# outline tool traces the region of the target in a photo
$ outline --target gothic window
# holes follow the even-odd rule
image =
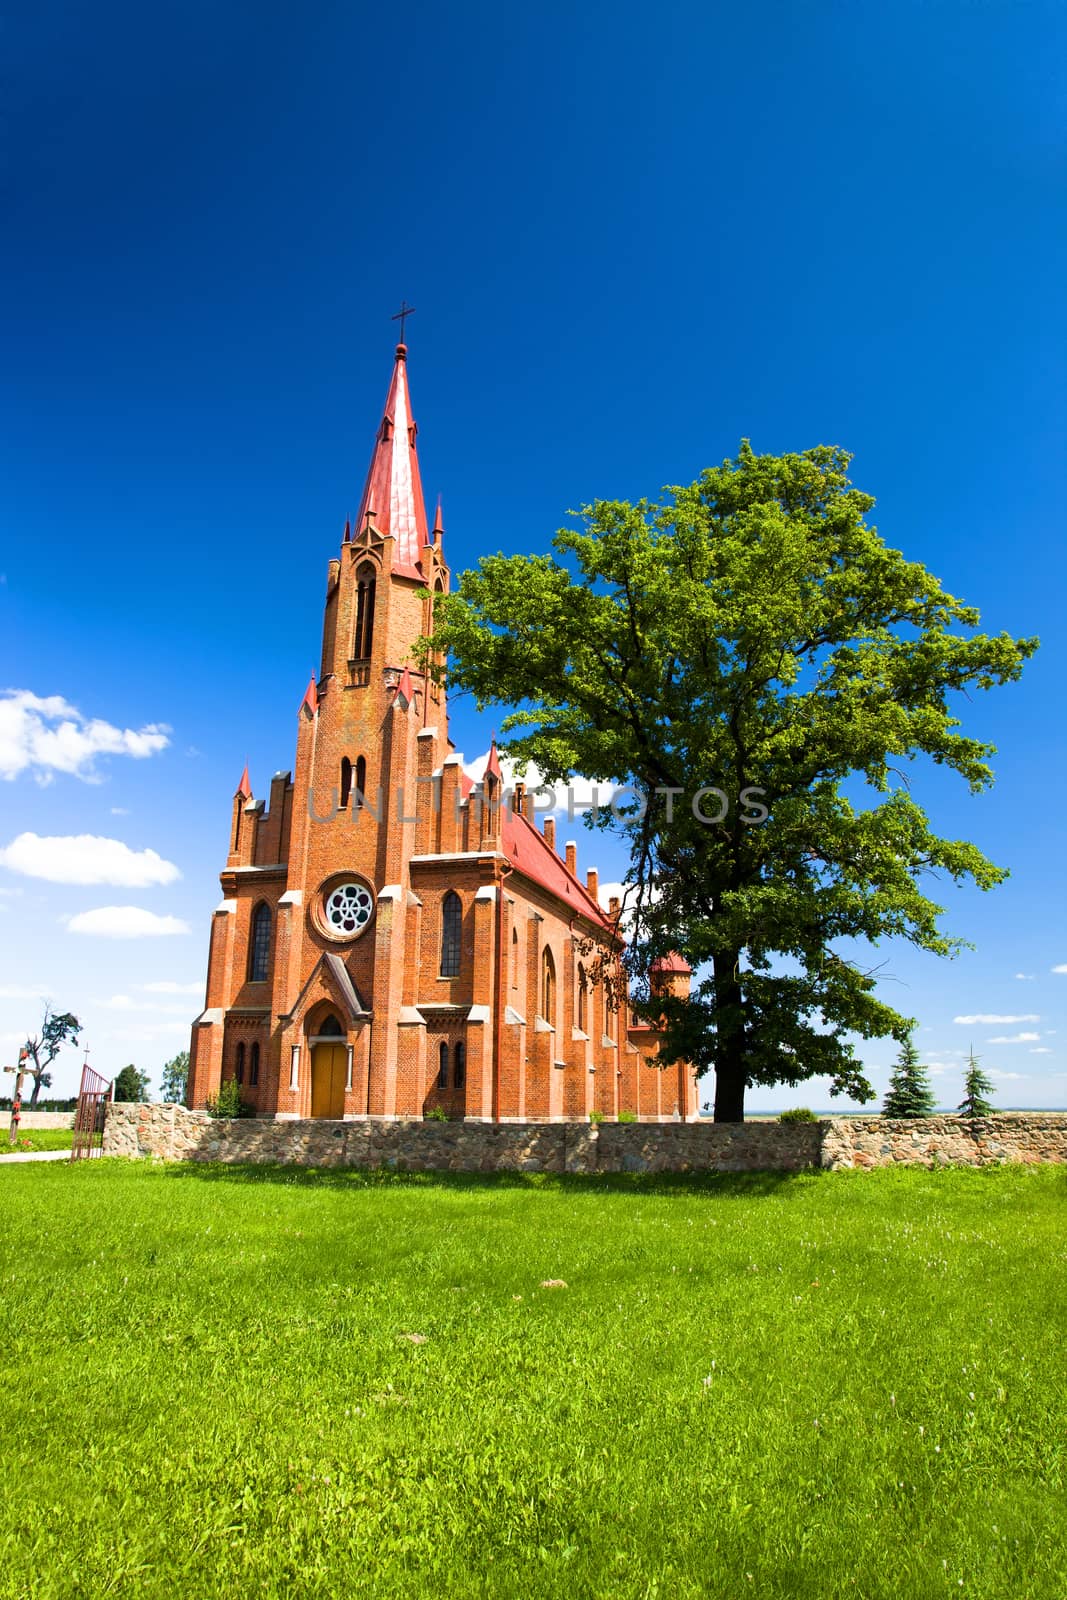
[[[453,1077],[453,1086],[458,1089],[465,1087],[465,1044],[461,1042],[455,1045],[453,1055],[454,1066]]]
[[[262,982],[267,980],[269,970],[271,937],[271,911],[267,905],[261,903],[253,913],[249,965],[249,981],[254,982]]]
[[[338,1019],[331,1014],[326,1017],[319,1026],[317,1032],[319,1037],[343,1037],[343,1029]]]
[[[244,1080],[245,1060],[245,1044],[241,1042],[237,1044],[236,1053],[236,1057],[234,1077],[237,1084],[243,1084]]]
[[[511,979],[512,987],[517,987],[519,978],[519,946],[517,929],[513,928],[512,933],[512,974]]]
[[[258,1042],[253,1042],[251,1046],[250,1055],[249,1086],[258,1086],[259,1076],[260,1047]]]
[[[355,770],[355,784],[358,802],[361,804],[366,794],[367,772],[367,764],[365,756],[359,756],[357,760]]]
[[[348,807],[352,784],[352,764],[347,756],[342,758],[340,772],[340,797],[339,804],[341,809]]]
[[[587,993],[587,979],[584,965],[579,962],[577,972],[577,1024],[578,1030],[583,1032],[587,1031],[587,1012],[588,1008]]]
[[[437,1082],[438,1088],[448,1088],[448,1042],[442,1041],[439,1047],[439,1068]]]
[[[541,1017],[550,1025],[555,1026],[556,987],[556,976],[554,962],[550,948],[546,946],[542,956]]]
[[[376,576],[375,567],[369,562],[364,564],[357,570],[357,606],[354,648],[354,659],[367,660],[372,653]]]
[[[440,975],[444,977],[458,976],[460,971],[462,907],[459,896],[453,891],[449,891],[442,902],[442,925]]]

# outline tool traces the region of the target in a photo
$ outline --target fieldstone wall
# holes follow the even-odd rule
[[[399,1170],[529,1171],[585,1173],[834,1169],[910,1164],[932,1167],[942,1163],[1067,1162],[1067,1113],[1003,1114],[972,1123],[950,1115],[912,1121],[888,1121],[877,1117],[831,1118],[807,1125],[759,1121],[738,1125],[699,1123],[588,1124],[576,1123],[497,1124],[435,1121],[216,1120],[180,1106],[118,1103],[109,1107],[102,1148],[105,1155],[150,1156],[169,1161],[272,1162],[322,1167],[389,1167]]]

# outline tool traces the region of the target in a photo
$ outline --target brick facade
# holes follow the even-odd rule
[[[439,1107],[450,1117],[501,1122],[587,1120],[589,1112],[633,1111],[643,1120],[689,1120],[699,1109],[694,1074],[686,1064],[658,1065],[656,1030],[634,1025],[625,996],[615,922],[597,903],[595,872],[579,882],[575,846],[558,855],[552,819],[537,830],[528,796],[503,794],[494,755],[480,784],[471,784],[449,739],[445,690],[415,668],[414,641],[430,632],[432,594],[449,590],[440,514],[432,531],[426,526],[407,386],[406,349],[400,345],[359,516],[328,565],[321,662],[298,710],[295,767],[272,777],[267,804],[254,798],[245,772],[231,807],[229,851],[210,932],[206,1007],[192,1028],[189,1106],[202,1107],[225,1079],[240,1077],[243,1098],[263,1117],[329,1119],[411,1119]],[[688,970],[664,971],[663,987],[686,993]],[[334,895],[348,892],[353,913],[346,924]]]

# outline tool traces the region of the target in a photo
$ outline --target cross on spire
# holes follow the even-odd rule
[[[405,343],[405,321],[407,317],[414,313],[415,308],[407,307],[406,300],[402,300],[401,308],[398,312],[392,316],[391,320],[400,321],[400,343]]]

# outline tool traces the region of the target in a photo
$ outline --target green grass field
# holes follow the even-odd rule
[[[71,1150],[73,1134],[71,1130],[24,1128],[20,1130],[16,1146],[11,1146],[8,1141],[7,1131],[4,1127],[0,1132],[0,1157],[15,1153],[30,1151]]]
[[[413,1177],[103,1162],[9,1167],[3,1176],[3,1493],[0,1497],[0,1595],[52,1600],[85,1597],[403,1596],[812,1597],[984,1596],[996,1600],[1067,1595],[1064,1523],[1065,1172],[1062,1168],[618,1179]]]

